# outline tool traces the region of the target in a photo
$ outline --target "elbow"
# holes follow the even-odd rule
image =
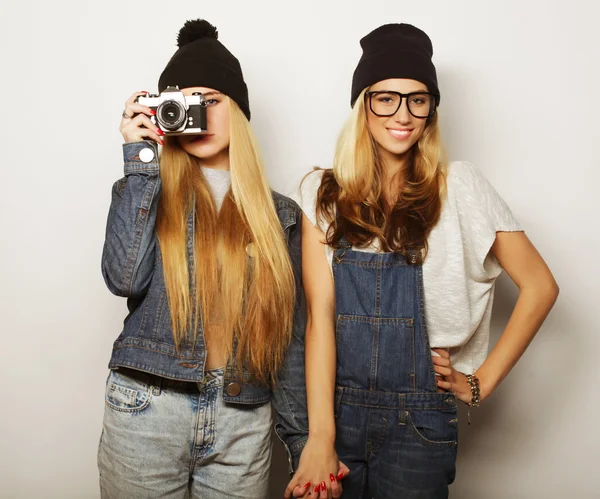
[[[557,300],[559,295],[560,291],[559,287],[553,276],[550,273],[547,278],[537,284],[536,289],[536,293],[540,300],[544,302],[549,310],[553,307]]]
[[[548,292],[553,306],[555,302],[556,302],[560,292],[560,289],[556,281],[555,281],[553,277],[550,284]]]
[[[102,265],[102,274],[106,285],[110,292],[116,296],[128,298],[140,298],[146,294],[149,286],[149,280],[142,281],[138,279],[134,279],[129,281],[123,277],[123,273],[107,262],[103,260]]]
[[[551,272],[548,270],[546,278],[543,281],[541,285],[543,295],[550,301],[553,306],[557,299],[560,292],[559,286]]]
[[[559,286],[550,272],[544,275],[520,284],[520,295],[528,297],[528,299],[537,304],[537,306],[548,311],[552,309],[558,298],[560,291]]]
[[[123,286],[123,281],[113,270],[104,260],[102,263],[102,274],[105,283],[107,287],[111,293],[117,296],[124,297],[130,297],[130,293],[125,290]]]

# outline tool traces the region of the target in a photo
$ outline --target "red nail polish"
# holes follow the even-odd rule
[[[307,482],[303,488],[305,489],[303,490],[307,490],[310,486],[311,485],[310,482]]]
[[[150,92],[143,90],[145,91],[141,91],[141,93],[149,94],[148,93]]]
[[[156,115],[156,111],[152,109],[151,108],[150,112],[152,115]]]
[[[320,489],[320,485],[317,485],[314,490],[314,493],[317,494],[319,493]]]
[[[344,477],[343,472],[341,472],[337,475],[337,479],[338,481],[340,480]]]
[[[321,491],[325,491],[326,489],[326,485],[324,481],[322,481],[320,487]]]
[[[163,136],[164,136],[164,132],[160,129],[157,129],[156,132],[158,135]]]
[[[162,140],[160,140],[160,143],[163,147],[164,145],[164,141]]]
[[[336,480],[335,476],[332,474],[329,475],[330,481],[331,482],[335,482]]]

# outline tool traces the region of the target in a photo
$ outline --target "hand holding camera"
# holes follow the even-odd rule
[[[125,142],[134,142],[141,141],[145,139],[151,139],[160,144],[165,145],[161,137],[165,133],[153,123],[151,119],[155,116],[156,112],[148,106],[141,104],[137,102],[138,97],[148,94],[144,91],[142,92],[136,92],[126,101],[120,126],[120,130]]]
[[[147,92],[136,92],[127,100],[120,129],[126,142],[139,141],[149,137],[164,146],[162,135],[179,135],[200,134],[207,131],[206,109],[207,105],[204,95],[199,92],[195,92],[191,95],[185,96],[177,86],[169,86],[159,94],[147,94]]]

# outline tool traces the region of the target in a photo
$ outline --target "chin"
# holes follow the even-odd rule
[[[400,156],[405,154],[412,148],[414,144],[381,144],[381,147],[387,151],[388,153]]]
[[[194,146],[189,145],[185,148],[186,152],[200,159],[207,159],[216,156],[221,152],[222,148],[216,147],[212,145],[203,145],[199,144]]]

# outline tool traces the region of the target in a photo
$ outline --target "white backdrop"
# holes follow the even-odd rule
[[[348,112],[351,76],[360,55],[359,38],[382,23],[407,21],[424,29],[433,40],[442,96],[440,115],[449,158],[476,162],[505,198],[554,273],[562,291],[559,301],[526,355],[498,391],[475,413],[473,426],[462,425],[457,480],[450,495],[455,499],[600,497],[597,466],[600,461],[597,316],[600,243],[598,233],[599,58],[598,3],[591,1],[369,1],[176,1],[2,1],[0,20],[1,80],[0,105],[1,174],[0,225],[3,242],[0,246],[0,381],[0,498],[98,498],[96,452],[103,410],[103,390],[112,343],[121,329],[126,303],[108,292],[100,274],[100,259],[112,183],[123,174],[118,123],[125,99],[135,90],[156,90],[157,77],[174,51],[176,34],[186,19],[205,17],[219,28],[221,41],[241,60],[249,88],[254,127],[261,142],[272,186],[288,193],[312,165],[330,166],[335,139]],[[516,299],[517,289],[505,275],[498,283],[493,340],[498,337]],[[277,444],[272,497],[280,497],[285,478],[281,449]]]

